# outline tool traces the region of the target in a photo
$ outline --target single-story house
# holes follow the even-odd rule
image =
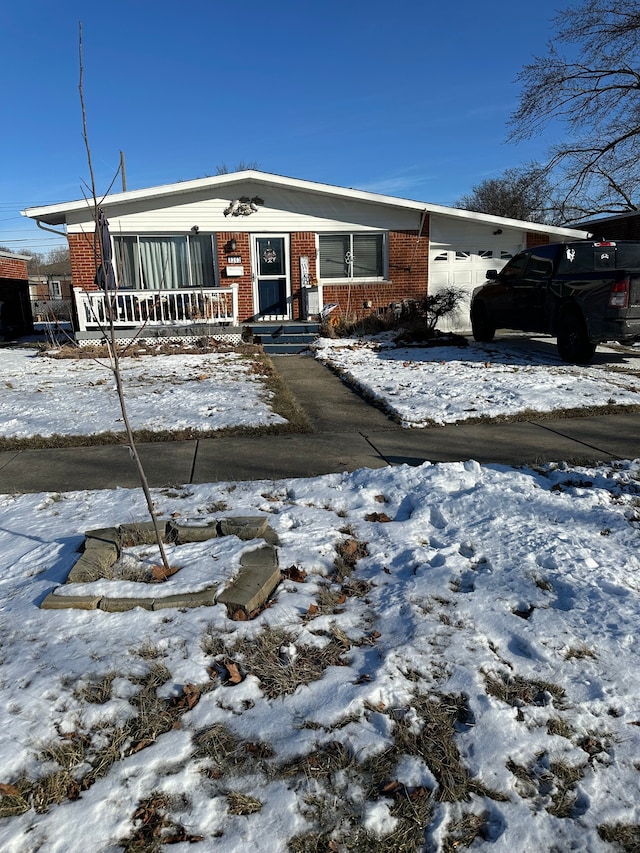
[[[582,231],[527,222],[271,174],[254,169],[109,195],[100,203],[109,222],[113,261],[118,287],[116,325],[126,329],[144,326],[145,335],[203,334],[220,327],[313,319],[333,305],[334,316],[360,317],[406,299],[417,299],[446,286],[458,286],[469,292],[484,280],[487,268],[501,268],[518,250],[534,245],[586,236]],[[48,227],[63,226],[69,243],[77,317],[77,338],[98,337],[104,317],[104,294],[97,288],[93,209],[86,199],[24,210],[23,214]],[[468,326],[466,308],[456,320],[463,328]]]
[[[27,264],[30,257],[0,250],[0,341],[31,333],[33,329],[33,325],[30,305]]]

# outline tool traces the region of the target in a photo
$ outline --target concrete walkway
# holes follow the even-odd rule
[[[202,439],[165,443],[142,444],[138,447],[150,484],[155,487],[193,483],[306,477],[390,465],[474,459],[481,463],[516,465],[556,461],[590,464],[615,459],[640,458],[640,415],[635,413],[568,419],[539,419],[518,423],[450,426],[411,430],[403,429],[347,387],[337,376],[310,356],[273,356],[273,363],[312,424],[310,434]],[[102,446],[96,447],[10,451],[0,452],[0,494],[139,486],[137,474],[126,446]]]

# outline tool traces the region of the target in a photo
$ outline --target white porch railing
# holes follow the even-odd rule
[[[170,290],[120,290],[113,294],[114,326],[120,328],[146,326],[182,326],[202,323],[215,324],[235,324],[238,316],[238,284],[222,288]],[[85,291],[79,288],[74,288],[79,331],[99,330],[109,321],[104,291]]]

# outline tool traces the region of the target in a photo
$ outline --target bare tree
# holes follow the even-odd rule
[[[258,170],[260,164],[256,161],[244,161],[240,160],[235,168],[231,168],[224,162],[216,166],[216,176],[228,174],[235,172],[247,170]]]
[[[105,262],[104,253],[100,249],[102,230],[105,224],[101,204],[107,194],[98,198],[88,131],[83,85],[82,26],[80,23],[79,36],[79,60],[80,70],[79,91],[82,114],[83,140],[85,145],[90,179],[89,186],[90,196],[87,200],[92,208],[94,219],[94,260],[97,282],[102,282],[105,293],[105,304],[108,323],[108,335],[105,339],[109,355],[109,365],[114,377],[130,453],[136,467],[150,517],[152,521],[162,564],[167,576],[172,573],[167,558],[147,478],[137,450],[135,439],[128,415],[120,362],[120,354],[117,343],[114,322],[114,316],[116,312],[117,287],[113,276],[113,286],[110,286],[110,278]],[[118,173],[112,179],[112,186]]]
[[[552,197],[551,185],[544,167],[535,162],[520,167],[507,169],[498,177],[488,178],[473,186],[470,194],[463,195],[453,206],[482,213],[547,224],[558,224],[559,218],[557,207]]]
[[[640,1],[631,0],[584,0],[557,14],[553,21],[554,36],[547,46],[547,53],[524,66],[518,78],[522,85],[519,107],[510,119],[510,140],[519,142],[540,132],[553,120],[559,120],[566,129],[567,139],[552,147],[547,168],[548,174],[556,173],[561,177],[562,201],[566,222],[597,213],[615,213],[638,209],[635,200],[640,183]]]
[[[44,253],[30,252],[31,257],[27,264],[29,274],[38,275],[69,275],[71,271],[70,253],[68,247],[59,247]]]

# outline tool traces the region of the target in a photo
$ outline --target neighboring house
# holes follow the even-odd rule
[[[640,240],[640,211],[630,211],[624,213],[600,217],[580,224],[579,227],[588,230],[596,239],[609,240]]]
[[[7,340],[31,333],[33,329],[29,296],[27,265],[29,257],[0,250],[0,340]]]
[[[41,275],[28,275],[30,294],[32,301],[47,301],[71,299],[73,295],[72,278],[70,274],[46,274]]]
[[[71,274],[45,274],[41,275],[29,275],[29,290],[34,322],[70,321],[72,315],[73,293],[72,278]]]
[[[501,268],[514,253],[528,246],[584,236],[584,232],[503,218],[250,170],[110,195],[101,202],[109,223],[118,289],[116,326],[132,328],[145,326],[145,335],[210,333],[216,326],[307,319],[334,305],[334,316],[360,317],[406,299],[417,299],[446,286],[458,286],[469,292],[484,280],[487,268]],[[86,200],[23,210],[23,214],[48,226],[64,226],[68,238],[77,308],[77,338],[97,337],[105,316],[102,292],[97,291],[93,212]],[[465,307],[457,321],[466,328],[468,322]]]

